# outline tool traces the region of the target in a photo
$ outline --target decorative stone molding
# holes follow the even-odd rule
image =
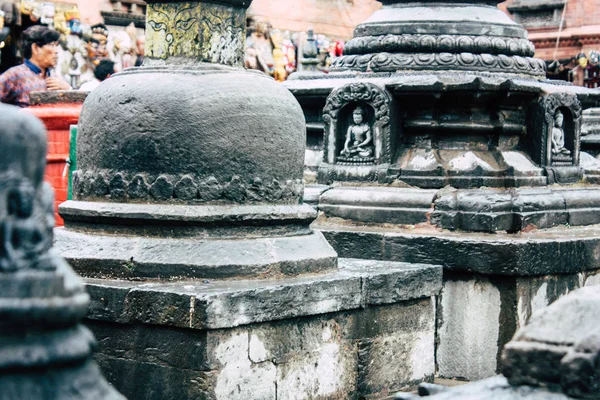
[[[239,203],[269,202],[282,203],[297,203],[303,194],[304,187],[302,181],[298,179],[280,182],[276,179],[266,183],[261,177],[256,177],[250,183],[243,182],[240,176],[234,175],[229,182],[221,183],[214,177],[203,179],[187,174],[181,176],[161,175],[154,177],[141,173],[130,176],[122,172],[104,171],[75,171],[73,175],[73,191],[76,199],[98,198],[116,200],[129,199],[133,200],[157,202],[176,200],[201,203],[225,201],[231,201]]]
[[[364,72],[392,72],[405,69],[422,70],[454,69],[476,71],[512,73],[530,75],[538,77],[545,76],[546,65],[543,60],[528,57],[485,54],[462,53],[458,54],[448,53],[402,53],[398,54],[380,53],[379,54],[351,55],[339,57],[334,60],[331,67],[332,71],[354,70]]]
[[[372,132],[375,149],[373,164],[389,163],[391,158],[391,143],[390,120],[391,98],[387,91],[372,83],[359,82],[346,85],[334,90],[327,99],[323,112],[325,139],[325,151],[324,158],[327,163],[334,164],[339,153],[339,141],[345,132],[341,132],[340,112],[348,106],[362,105],[371,108],[373,112]]]
[[[136,28],[145,29],[146,25],[146,19],[144,14],[135,14],[122,12],[112,11],[101,11],[100,13],[104,21],[107,25],[122,26],[127,26],[133,22]]]
[[[498,55],[502,54],[529,57],[534,55],[535,49],[532,43],[526,39],[464,35],[431,35],[403,34],[401,35],[393,35],[358,37],[351,40],[346,44],[344,51],[345,55],[350,55],[386,52],[390,53],[405,52],[413,52],[460,53],[465,52],[478,54],[483,53]]]
[[[371,182],[375,183],[380,181],[380,170],[373,165],[361,165],[357,166],[337,165],[326,164],[324,163],[319,166],[317,175],[319,184],[331,184],[335,182],[345,181],[346,182]],[[356,169],[360,169],[362,173],[356,173]],[[390,164],[385,164],[386,168]]]

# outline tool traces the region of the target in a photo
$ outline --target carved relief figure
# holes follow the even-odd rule
[[[557,110],[554,116],[554,126],[552,129],[552,135],[551,139],[552,149],[553,158],[561,157],[567,157],[571,155],[571,151],[565,148],[565,139],[563,127],[564,117],[561,111]]]
[[[362,106],[357,106],[352,113],[352,123],[347,130],[344,147],[340,154],[347,161],[353,160],[360,161],[365,161],[371,159],[374,153],[373,140],[371,129],[366,118],[365,111]]]
[[[224,19],[215,12],[202,18],[202,23],[208,29],[205,33],[210,34],[209,46],[203,49],[203,55],[204,59],[210,62],[231,65],[236,65],[240,64],[244,54],[240,50],[243,46],[244,34],[242,25],[233,17]]]
[[[10,189],[7,198],[7,219],[2,223],[3,255],[0,259],[0,270],[8,271],[26,268],[36,262],[40,262],[51,246],[52,240],[52,227],[54,223],[52,204],[52,193],[48,199],[46,193],[42,193],[41,204],[36,204],[39,200],[35,198],[35,188],[26,180],[15,188]],[[48,208],[51,213],[48,217]],[[49,201],[50,207],[46,206]]]

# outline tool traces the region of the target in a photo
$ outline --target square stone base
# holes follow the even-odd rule
[[[93,279],[87,281],[92,302],[87,322],[99,342],[96,358],[108,380],[130,400],[187,399],[267,400],[286,399],[371,399],[384,397],[424,381],[431,381],[435,373],[435,325],[437,296],[441,288],[442,270],[440,266],[341,259],[339,272],[307,277],[264,281],[180,282],[135,282]]]
[[[255,324],[232,329],[204,330],[200,331],[138,324],[122,324],[88,320],[87,324],[92,330],[99,342],[96,358],[108,380],[130,400],[173,399],[344,399],[373,398],[392,394],[406,386],[432,380],[434,374],[435,298],[426,298],[388,306],[381,306],[314,317],[298,318],[276,322]]]

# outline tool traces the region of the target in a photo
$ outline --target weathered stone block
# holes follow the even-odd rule
[[[129,400],[138,399],[183,399],[216,400],[214,394],[209,392],[209,388],[214,386],[215,378],[212,372],[196,371],[168,366],[157,363],[150,363],[113,357],[99,353],[95,357],[108,381],[119,387],[122,392]]]
[[[498,343],[500,336],[500,330],[499,323],[502,305],[500,291],[486,277],[474,277],[469,280],[447,280],[444,284],[440,300],[438,335],[439,345],[437,352],[438,371],[441,377],[458,377],[470,380],[476,380],[485,378],[495,375],[497,370]]]
[[[341,258],[353,258],[375,260],[382,259],[383,241],[381,235],[369,232],[339,231],[323,229],[322,233]]]
[[[585,281],[584,285],[587,286],[596,285],[600,285],[600,272],[590,272],[585,274],[585,278],[584,276]]]
[[[195,282],[132,285],[137,287],[127,289],[94,280],[93,297],[105,295],[101,289],[121,291],[126,290],[124,315],[101,308],[98,298],[89,315],[89,326],[99,337],[99,362],[103,368],[112,369],[108,379],[132,399],[163,399],[165,393],[178,399],[352,399],[378,396],[431,378],[434,374],[435,298],[441,286],[441,268],[379,261],[342,260],[338,279],[324,277],[288,279],[275,283],[244,281],[206,289],[206,284],[194,286]],[[195,323],[190,318],[189,299],[195,300],[196,312],[212,315],[214,325]],[[343,297],[354,292],[353,300],[340,303],[340,308],[318,306],[323,300],[337,293]],[[153,389],[136,390],[143,374],[151,377]],[[420,272],[425,282],[412,291],[406,290]],[[297,296],[287,297],[287,290],[300,290]],[[270,293],[270,298],[278,299],[274,304],[259,293]],[[110,300],[103,308],[119,307]],[[204,289],[217,298],[200,294]],[[246,315],[252,318],[241,320],[235,315]],[[391,292],[389,298],[382,295],[387,289]],[[297,309],[293,314],[283,312],[288,309]],[[115,322],[107,322],[108,317],[115,317]],[[202,297],[207,303],[198,302]]]
[[[518,328],[525,325],[533,313],[542,309],[572,291],[583,286],[587,276],[595,277],[595,271],[581,274],[568,274],[513,278],[509,277],[446,273],[444,285],[440,298],[440,305],[438,313],[438,340],[437,359],[439,375],[443,377],[476,380],[490,377],[498,373],[502,367],[500,356],[502,347],[512,338]]]
[[[277,398],[286,399],[350,399],[356,397],[356,384],[357,354],[354,343],[333,341],[324,343],[321,348],[317,351],[296,357],[278,367],[277,372]],[[327,330],[323,331],[324,339],[327,339]]]
[[[378,340],[359,342],[359,378],[360,392],[369,394],[368,398],[381,398],[390,394],[399,389],[398,382],[402,382],[405,386],[417,384],[421,382],[433,380],[433,373],[435,366],[434,356],[430,351],[434,344],[434,336],[433,331],[423,335],[409,334],[400,334]],[[403,369],[389,368],[393,365],[404,365]]]
[[[104,355],[110,357],[150,364],[158,364],[175,368],[198,371],[209,370],[209,361],[206,351],[207,338],[206,331],[177,330],[173,328],[158,326],[149,327],[141,325],[117,324],[91,320],[87,319],[87,324],[96,334]]]
[[[516,282],[517,297],[518,327],[523,327],[527,322],[533,313],[544,308],[569,292],[583,286],[582,278],[580,274],[567,274],[563,275],[552,275],[540,277],[534,277],[518,278]]]

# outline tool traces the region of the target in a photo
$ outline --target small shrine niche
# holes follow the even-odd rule
[[[552,116],[553,124],[549,128],[548,136],[549,158],[551,166],[573,166],[574,152],[573,146],[575,142],[575,130],[572,113],[567,107],[561,107],[556,109]]]
[[[542,167],[574,167],[579,165],[579,149],[582,115],[582,107],[576,95],[564,93],[554,93],[540,98],[532,104],[528,120],[528,140],[533,160]]]
[[[385,89],[370,83],[353,83],[336,88],[329,96],[323,111],[323,117],[325,133],[325,143],[324,162],[320,167],[320,171],[328,170],[327,175],[330,179],[332,175],[341,176],[347,173],[349,167],[359,166],[372,167],[368,170],[373,172],[376,165],[389,164],[392,152],[391,130],[390,126],[391,104],[391,97]],[[337,173],[344,171],[342,175]]]
[[[375,158],[374,110],[368,105],[361,102],[351,103],[341,109],[337,128],[336,164],[345,165],[369,165],[375,163]]]

